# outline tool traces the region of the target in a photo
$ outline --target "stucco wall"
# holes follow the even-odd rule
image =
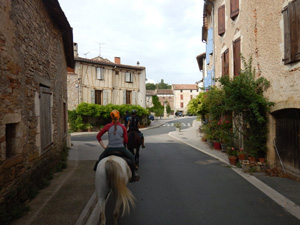
[[[50,19],[42,1],[20,0],[11,1],[9,0],[0,1],[0,84],[0,98],[1,102],[0,107],[0,147],[1,152],[0,161],[0,184],[1,188],[0,197],[0,204],[3,200],[3,197],[6,192],[11,191],[23,182],[25,187],[32,183],[29,179],[42,177],[56,161],[66,143],[64,127],[66,120],[64,116],[64,103],[67,103],[66,76],[66,63],[61,34]],[[39,101],[40,85],[49,86],[52,93],[52,137],[53,143],[47,152],[41,155],[40,142],[40,134]],[[6,130],[7,124],[16,123],[17,150],[14,155],[9,157],[6,154]]]
[[[253,65],[257,72],[256,77],[262,76],[270,81],[270,88],[265,92],[265,96],[271,101],[275,102],[275,106],[270,110],[273,112],[280,109],[291,108],[300,108],[300,93],[299,89],[300,83],[300,62],[293,63],[285,66],[282,60],[284,57],[284,31],[282,10],[286,7],[291,0],[267,0],[263,1],[257,0],[251,1],[243,0],[239,0],[239,15],[233,21],[230,17],[230,0],[214,0],[214,38],[215,44],[214,48],[215,66],[215,76],[220,78],[222,71],[221,55],[228,47],[229,51],[229,68],[230,76],[233,77],[233,41],[240,37],[241,39],[241,52],[247,61],[251,55],[253,59]],[[273,145],[273,141],[276,136],[275,128],[276,122],[272,115],[269,115],[270,121],[268,126],[269,130],[268,145],[268,159],[272,166],[276,164],[276,154]],[[225,34],[221,36],[218,35],[218,8],[225,3]]]

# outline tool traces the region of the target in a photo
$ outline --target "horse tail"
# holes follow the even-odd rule
[[[123,216],[125,212],[130,212],[130,204],[133,208],[135,206],[134,199],[135,199],[132,193],[127,187],[127,183],[126,178],[122,172],[121,173],[122,169],[120,165],[120,164],[112,160],[107,160],[105,164],[105,165],[107,176],[109,186],[112,188],[113,192],[116,197],[116,201],[121,200],[121,201],[123,205],[123,211],[122,216]]]

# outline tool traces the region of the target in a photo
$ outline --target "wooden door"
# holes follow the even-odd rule
[[[281,158],[284,163],[297,169],[300,169],[300,109],[283,109],[285,110],[280,110],[274,113],[276,120],[276,144],[279,154]]]

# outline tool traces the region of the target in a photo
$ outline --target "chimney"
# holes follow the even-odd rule
[[[73,44],[74,56],[74,57],[78,57],[78,44],[74,42]]]
[[[137,66],[140,66],[140,62],[138,60],[137,62]]]
[[[121,58],[119,57],[114,57],[115,64],[120,64],[121,62]]]

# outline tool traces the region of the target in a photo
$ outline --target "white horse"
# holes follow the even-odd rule
[[[100,212],[99,225],[106,225],[105,208],[106,204],[109,197],[112,192],[115,197],[116,202],[113,215],[114,219],[114,225],[118,225],[117,224],[120,214],[120,207],[123,203],[123,208],[122,217],[125,212],[130,212],[130,204],[133,208],[135,205],[134,201],[135,199],[131,191],[127,187],[127,185],[132,176],[131,171],[126,161],[120,157],[116,156],[110,156],[101,160],[97,166],[95,182],[96,192],[98,200],[98,207],[100,208]]]

